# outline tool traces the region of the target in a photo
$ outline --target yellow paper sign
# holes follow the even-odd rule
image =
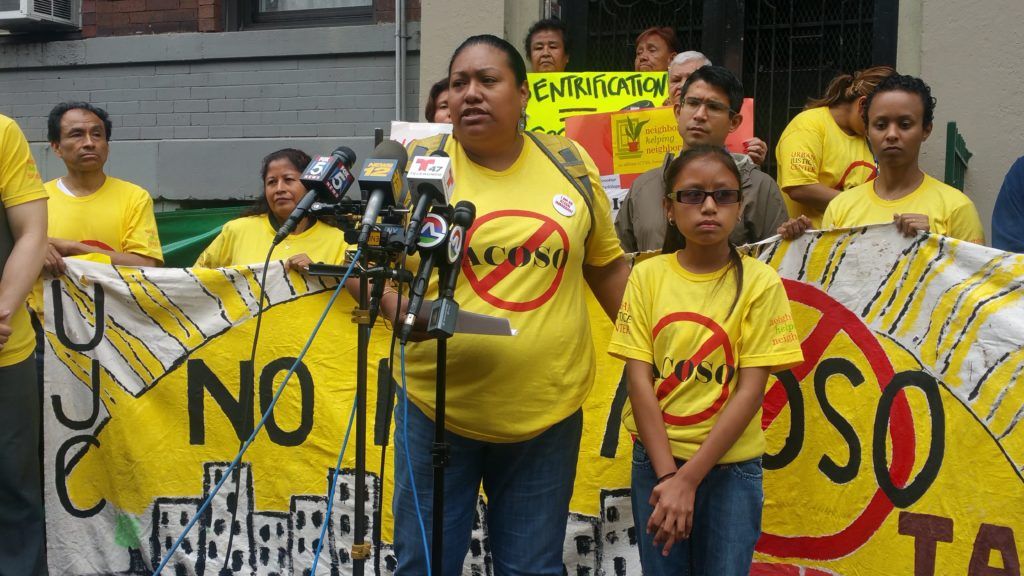
[[[654,72],[582,72],[578,73],[532,73],[527,76],[531,95],[527,108],[527,126],[528,130],[560,134],[564,133],[566,117],[583,114],[655,107],[661,105],[667,98],[667,74]]]

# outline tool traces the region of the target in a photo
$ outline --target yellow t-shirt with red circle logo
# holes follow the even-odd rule
[[[623,255],[612,225],[609,202],[600,184],[597,168],[583,150],[577,147],[587,166],[593,190],[594,227],[585,200],[572,184],[530,139],[525,139],[523,151],[513,165],[500,173],[472,163],[456,139],[449,138],[444,149],[451,158],[454,181],[452,204],[468,199],[476,206],[476,220],[466,235],[467,250],[454,295],[462,310],[506,318],[519,333],[514,336],[455,335],[448,343],[446,428],[464,437],[493,442],[517,442],[533,437],[578,411],[593,385],[596,363],[585,297],[584,265],[604,267]],[[435,396],[435,341],[408,344],[406,367],[409,398],[432,418]],[[437,274],[433,275],[425,297],[432,300],[437,294]]]
[[[847,190],[874,178],[877,173],[875,162],[867,141],[863,136],[846,134],[838,125],[827,107],[823,106],[802,111],[788,124],[780,137],[776,150],[778,183],[783,192],[789,215],[792,219],[802,214],[810,218],[815,228],[820,227],[823,211],[795,201],[785,191],[791,187],[819,183],[839,191]]]
[[[5,209],[39,199],[46,199],[47,195],[25,137],[15,122],[6,116],[0,115],[0,199]],[[0,350],[0,366],[9,366],[25,360],[31,355],[35,345],[35,338],[27,310],[19,303],[18,307],[12,312],[9,324],[12,330],[12,334]]]
[[[742,290],[734,309],[730,312],[735,292],[735,273],[731,266],[706,274],[695,274],[681,267],[674,253],[655,257],[637,264],[632,271],[609,347],[610,355],[647,362],[654,367],[654,385],[673,455],[680,459],[690,459],[706,439],[738,382],[738,370],[748,367],[771,367],[773,372],[801,364],[803,357],[785,289],[775,270],[753,258],[742,256],[743,274]],[[759,410],[740,437],[721,459],[721,463],[739,462],[761,456],[766,448]],[[628,404],[623,413],[624,426],[633,434],[639,433]]]

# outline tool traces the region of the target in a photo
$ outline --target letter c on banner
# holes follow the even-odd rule
[[[77,444],[84,443],[97,447],[101,446],[99,442],[93,435],[84,434],[69,438],[58,450],[55,461],[55,486],[59,500],[66,511],[73,516],[79,518],[86,518],[97,515],[105,506],[107,500],[103,499],[89,509],[82,509],[76,508],[70,499],[67,489],[66,480],[71,471],[65,467],[65,460],[70,449]]]

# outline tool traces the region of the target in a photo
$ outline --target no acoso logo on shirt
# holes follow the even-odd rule
[[[651,332],[655,342],[660,338],[668,338],[670,344],[673,339],[673,333],[697,331],[695,341],[699,343],[695,352],[687,358],[666,357],[661,359],[656,369],[663,379],[656,388],[656,396],[660,402],[678,388],[685,385],[684,394],[692,399],[695,395],[704,397],[703,390],[695,387],[704,386],[721,388],[710,405],[686,415],[675,414],[663,409],[663,420],[670,425],[685,426],[699,423],[711,418],[721,410],[729,396],[731,384],[736,374],[736,364],[730,339],[724,329],[710,318],[693,312],[674,312],[660,319]],[[664,330],[673,325],[673,330]]]
[[[462,265],[464,274],[475,293],[483,300],[500,309],[519,312],[535,310],[551,300],[557,291],[563,279],[571,248],[569,236],[561,224],[549,216],[526,210],[498,210],[479,217],[466,235],[466,253]]]

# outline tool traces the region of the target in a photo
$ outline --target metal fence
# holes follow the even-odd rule
[[[765,140],[772,151],[764,168],[767,173],[775,174],[774,144],[789,121],[802,110],[808,98],[820,95],[834,75],[872,66],[874,0],[819,1],[793,0],[747,0],[745,11],[742,78],[746,95],[755,99],[755,134]]]
[[[895,64],[895,2],[883,0],[563,0],[563,15],[577,44],[573,54],[574,70],[632,70],[635,36],[649,26],[674,26],[685,49],[701,50],[720,63],[730,65],[741,76],[747,96],[755,98],[755,134],[767,142],[771,152],[764,168],[770,175],[775,173],[774,147],[779,136],[791,118],[801,110],[809,97],[818,96],[833,76],[841,72],[850,72],[877,64]]]

